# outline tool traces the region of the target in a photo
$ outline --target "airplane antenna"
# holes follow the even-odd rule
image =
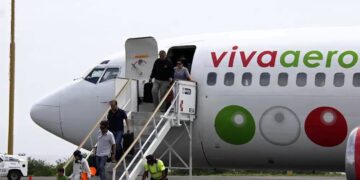
[[[13,155],[13,149],[14,119],[14,100],[15,80],[15,0],[11,0],[11,32],[10,53],[10,68],[9,77],[10,75],[9,84],[9,119],[8,138],[8,154]]]

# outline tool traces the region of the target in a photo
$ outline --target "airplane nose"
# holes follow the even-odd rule
[[[59,93],[57,93],[47,96],[39,101],[33,105],[30,111],[30,115],[33,121],[41,127],[50,132],[60,137],[63,137],[62,128],[61,130],[60,113],[60,97]]]

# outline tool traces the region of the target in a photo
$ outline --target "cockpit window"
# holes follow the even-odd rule
[[[119,72],[119,68],[108,68],[105,72],[102,78],[101,79],[100,83],[111,79],[115,79],[117,76]]]
[[[9,161],[20,161],[18,159],[10,157],[8,160]]]
[[[20,161],[18,159],[11,157],[5,157],[5,161],[14,161],[12,162]]]
[[[3,160],[2,157],[1,159],[0,157],[0,164]]]
[[[85,80],[90,82],[96,84],[98,80],[101,76],[104,70],[104,68],[94,68],[85,78]]]

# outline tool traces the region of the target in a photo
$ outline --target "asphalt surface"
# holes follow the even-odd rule
[[[329,176],[193,176],[192,180],[346,180],[346,176],[333,176],[335,177]],[[56,180],[56,177],[32,177],[32,180]],[[188,177],[182,176],[171,176],[170,175],[169,180],[184,180],[188,179]],[[26,177],[24,177],[20,179],[23,180],[27,180],[30,178]],[[6,180],[8,179],[4,177],[0,177],[0,180]],[[96,178],[92,178],[92,180],[98,179]]]

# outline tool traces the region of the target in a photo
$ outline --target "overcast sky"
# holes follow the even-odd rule
[[[29,113],[31,105],[39,98],[58,87],[80,76],[88,69],[101,61],[107,56],[122,50],[126,38],[141,36],[153,36],[158,39],[202,33],[264,29],[303,27],[360,26],[360,10],[360,1],[318,0],[304,0],[300,1],[290,0],[223,0],[219,1],[199,0],[183,0],[179,1],[159,0],[129,1],[107,0],[17,0],[16,23],[16,85],[15,108],[15,153],[26,153],[31,156],[48,160],[53,163],[56,159],[68,157],[76,147],[45,131],[32,122]],[[10,0],[0,0],[0,135],[0,152],[7,152],[8,102],[8,77],[10,26]]]

